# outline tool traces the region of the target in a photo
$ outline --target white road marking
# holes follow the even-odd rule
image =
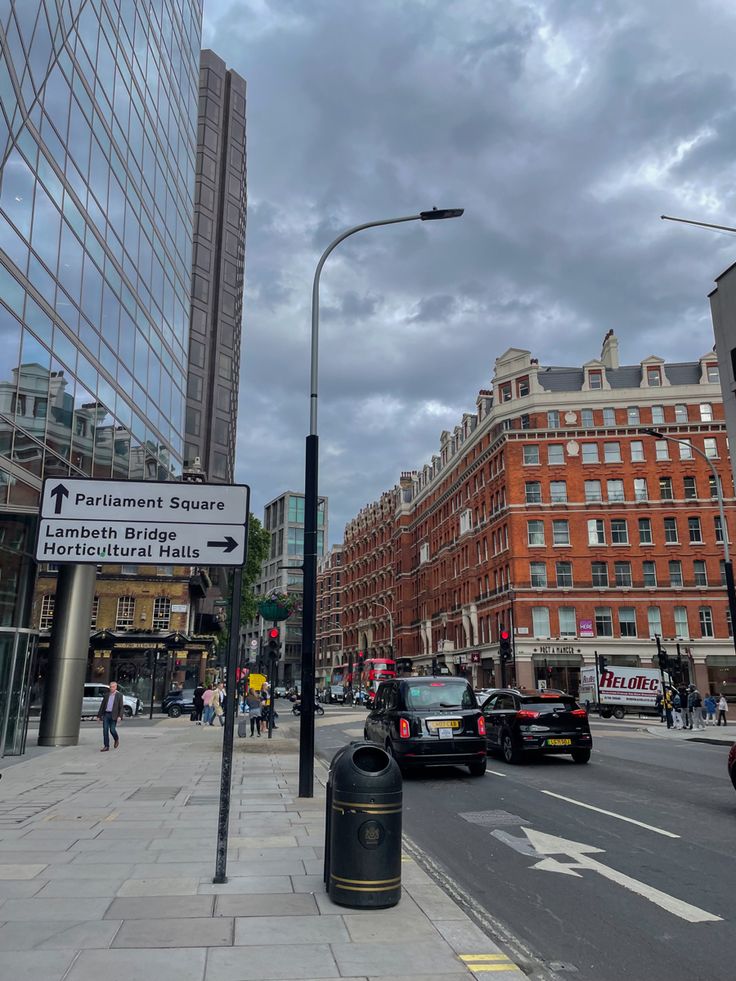
[[[623,821],[651,831],[672,839],[677,839],[682,837],[674,833],[668,831],[605,809],[583,802],[546,790],[540,791],[546,795]]]
[[[501,777],[506,777],[509,775],[507,774],[502,772],[490,770],[486,770],[486,775],[493,775]]]
[[[676,916],[691,923],[712,922],[722,921],[722,918],[676,898],[605,865],[589,856],[595,853],[603,853],[603,849],[568,840],[529,828],[523,827],[523,831],[538,854],[544,856],[559,854],[567,856],[574,861],[566,863],[550,858],[544,858],[533,867],[541,870],[558,872],[568,875],[580,876],[576,869],[589,869],[635,893]]]

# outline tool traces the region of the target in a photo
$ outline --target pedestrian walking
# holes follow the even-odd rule
[[[204,685],[200,682],[193,692],[193,721],[198,725],[202,725],[202,718],[204,706],[203,697],[206,689]]]
[[[716,721],[716,716],[717,700],[714,694],[711,692],[704,700],[704,710],[706,714],[706,725],[715,725]]]
[[[679,691],[676,691],[673,696],[673,725],[674,729],[679,730],[683,728],[682,700]]]
[[[251,688],[246,697],[246,703],[248,708],[250,721],[250,733],[252,737],[256,734],[260,737],[261,733],[261,697]]]
[[[688,709],[690,717],[690,729],[705,729],[702,710],[702,698],[700,692],[694,685],[690,685],[688,691]]]
[[[110,735],[112,734],[114,740],[113,745],[116,750],[119,745],[119,739],[117,731],[117,723],[123,718],[123,696],[118,690],[117,682],[111,681],[109,688],[109,693],[103,697],[97,715],[103,726],[103,747],[100,752],[107,752],[110,748]]]
[[[691,714],[688,705],[688,699],[689,691],[687,686],[683,685],[678,688],[678,692],[680,697],[680,704],[682,716],[682,727],[685,729],[689,729],[692,727],[691,722]]]
[[[726,717],[728,709],[728,703],[724,694],[722,694],[718,702],[718,716],[717,725],[720,726],[722,722],[724,726],[728,725]]]
[[[225,723],[226,704],[225,703],[226,695],[223,681],[219,682],[216,687],[213,693],[213,701],[214,715],[220,721],[220,726],[223,727]]]
[[[214,716],[214,686],[209,686],[205,691],[203,695],[203,720],[205,725],[213,726]]]
[[[658,692],[655,699],[655,707],[659,715],[660,722],[664,722],[665,717],[663,696],[661,692]],[[586,704],[586,711],[587,709],[587,702]]]
[[[663,704],[667,726],[668,730],[673,728],[673,694],[671,689],[667,688],[664,693],[663,700]]]

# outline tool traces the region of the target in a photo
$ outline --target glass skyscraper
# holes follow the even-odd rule
[[[202,0],[0,0],[0,390],[0,754],[18,742],[13,727],[33,639],[27,628],[32,588],[32,549],[41,482],[44,476],[90,475],[99,478],[163,479],[180,472],[183,456],[192,254],[191,248]]]

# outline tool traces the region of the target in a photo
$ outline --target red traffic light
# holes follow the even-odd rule
[[[509,640],[510,636],[509,632],[503,629],[500,633],[500,639],[506,641],[504,640]]]
[[[268,630],[268,635],[269,639],[273,640],[277,640],[280,636],[280,632],[278,628],[273,627]]]

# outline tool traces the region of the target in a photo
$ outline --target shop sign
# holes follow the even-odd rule
[[[594,637],[593,625],[593,621],[589,619],[581,619],[578,623],[578,633],[580,637]]]
[[[539,653],[545,655],[551,655],[555,654],[562,655],[574,655],[575,651],[574,647],[570,645],[540,645],[539,649]]]

